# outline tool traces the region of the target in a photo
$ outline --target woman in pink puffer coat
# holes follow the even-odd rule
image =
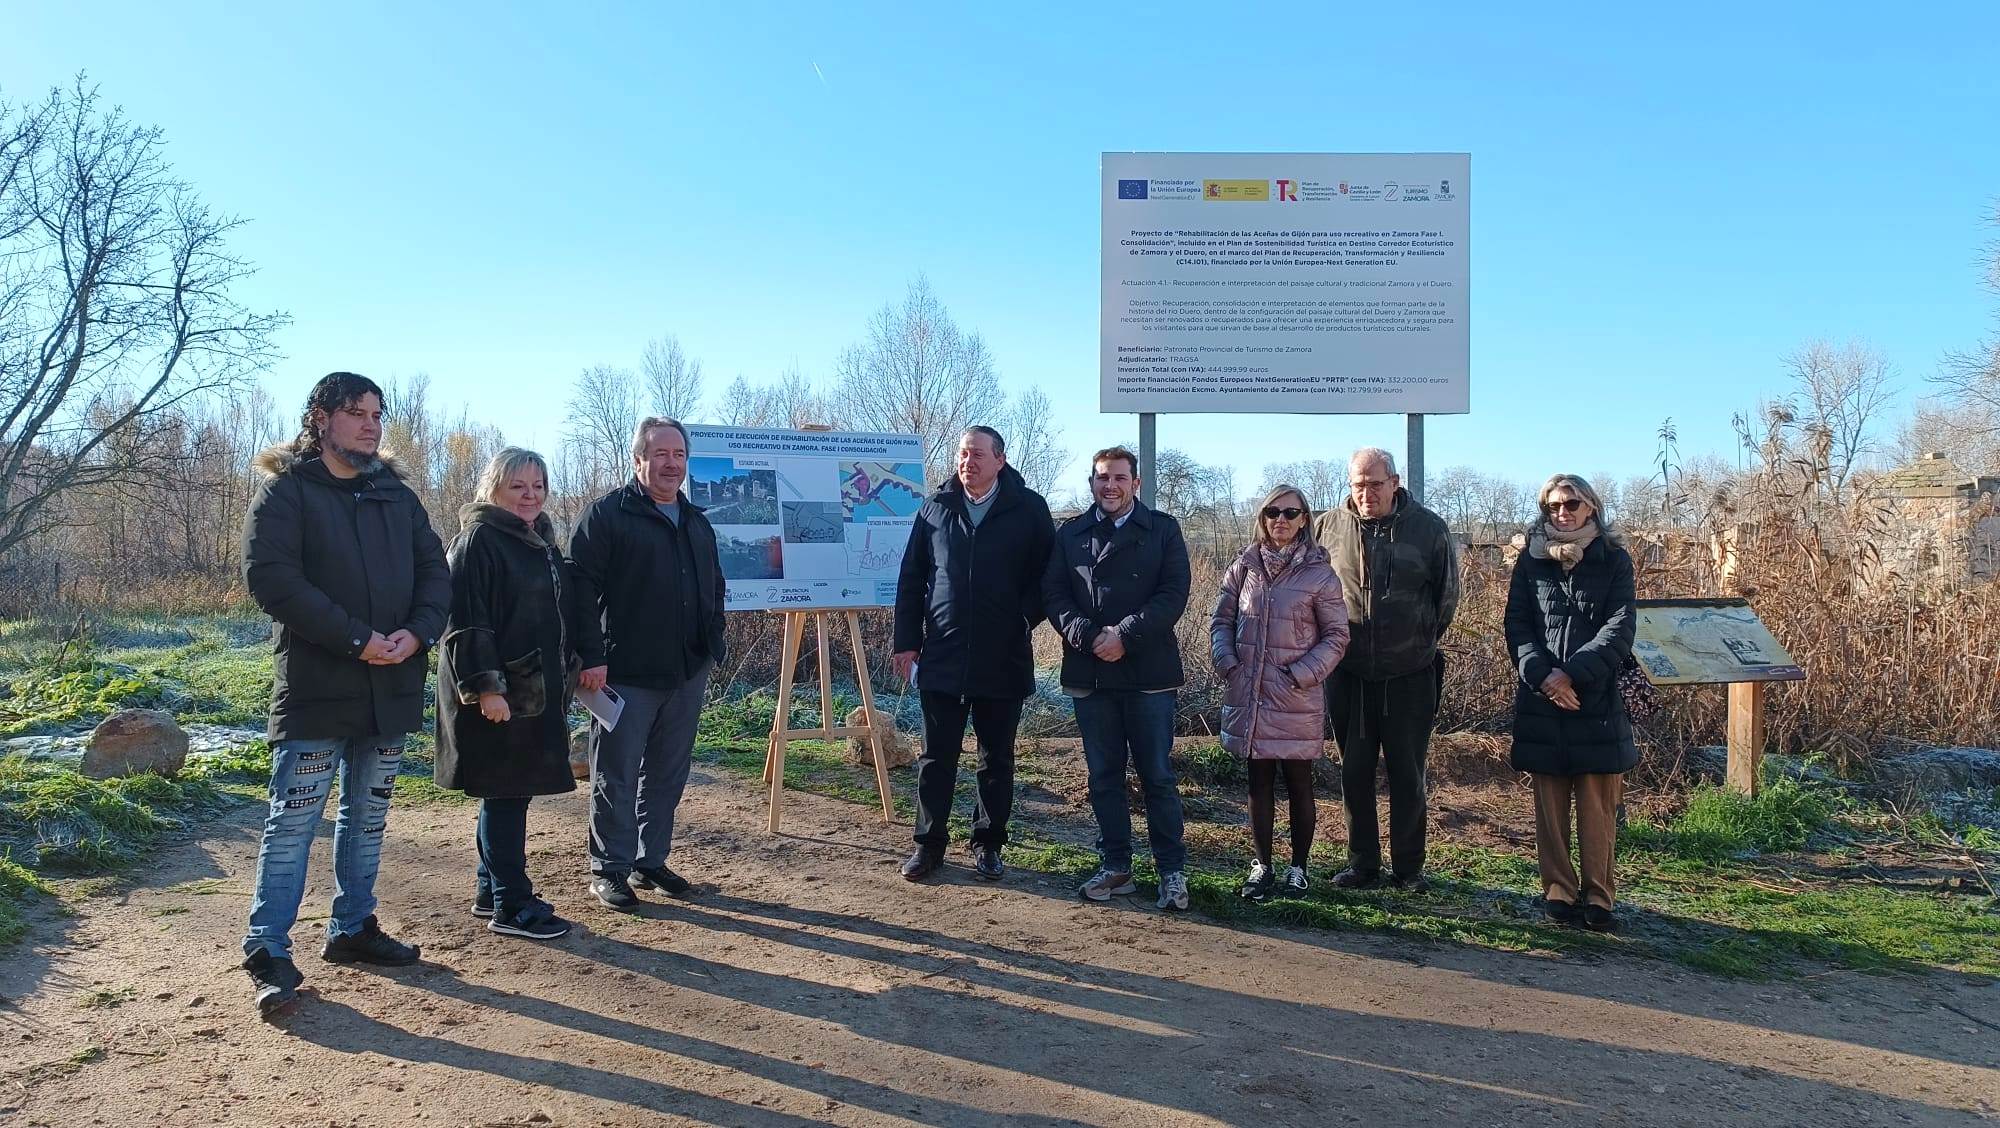
[[[1248,899],[1264,900],[1278,883],[1272,867],[1276,779],[1282,769],[1290,802],[1291,863],[1282,880],[1285,893],[1300,893],[1307,888],[1306,868],[1316,820],[1311,764],[1323,754],[1325,696],[1319,688],[1342,659],[1349,637],[1341,585],[1331,568],[1327,552],[1313,541],[1313,512],[1300,489],[1279,484],[1258,509],[1255,540],[1227,570],[1211,620],[1212,662],[1226,683],[1222,716],[1222,746],[1249,763],[1250,814],[1257,859],[1240,892]]]

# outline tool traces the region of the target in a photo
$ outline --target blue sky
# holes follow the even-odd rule
[[[555,6],[344,5],[337,9],[97,2],[13,5],[0,41],[0,95],[30,98],[81,69],[136,118],[165,127],[176,166],[215,206],[253,219],[237,246],[263,268],[241,297],[293,315],[268,384],[287,405],[328,369],[433,378],[434,395],[545,449],[556,445],[569,380],[590,363],[634,364],[648,337],[675,332],[720,385],[738,373],[769,380],[793,362],[818,375],[922,271],[961,323],[984,334],[1009,388],[1038,384],[1053,397],[1073,450],[1136,435],[1133,417],[1097,415],[1098,155],[1105,150],[1471,152],[1473,414],[1431,422],[1429,464],[1466,463],[1526,480],[1560,469],[1642,474],[1661,418],[1675,418],[1684,454],[1730,450],[1729,416],[1781,385],[1781,356],[1813,337],[1870,340],[1919,392],[1941,356],[1988,333],[1996,298],[1979,288],[1979,258],[2000,186],[2000,83],[1992,75],[2000,5],[1698,5],[1529,17],[1494,6],[995,5]],[[1246,493],[1266,461],[1338,456],[1365,442],[1402,450],[1401,417],[1163,416],[1160,439],[1205,461],[1234,462]]]

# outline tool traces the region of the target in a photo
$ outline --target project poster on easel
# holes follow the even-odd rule
[[[691,425],[687,491],[716,531],[729,611],[869,608],[893,606],[897,574],[913,520],[926,495],[921,440],[915,435]]]

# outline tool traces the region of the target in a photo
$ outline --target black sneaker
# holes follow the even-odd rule
[[[1333,886],[1344,889],[1365,889],[1377,887],[1381,882],[1381,874],[1379,870],[1365,871],[1350,867],[1340,871],[1330,880]]]
[[[642,903],[633,892],[626,875],[598,875],[590,883],[590,891],[604,906],[621,911],[630,911]]]
[[[1428,880],[1420,873],[1404,876],[1397,876],[1392,879],[1393,888],[1401,892],[1416,894],[1426,893],[1429,889]]]
[[[1267,900],[1273,892],[1276,880],[1272,867],[1262,862],[1258,862],[1253,864],[1239,891],[1240,897],[1255,902],[1261,902]]]
[[[685,898],[693,891],[692,884],[666,866],[656,867],[635,867],[629,878],[629,883],[633,888],[655,890],[677,898]]]
[[[1000,881],[1004,876],[1006,871],[1002,861],[1000,848],[988,845],[977,844],[973,845],[974,871],[976,876],[986,881]]]
[[[381,930],[376,917],[371,915],[364,921],[361,931],[351,935],[328,937],[322,949],[322,959],[335,963],[368,963],[383,966],[405,966],[418,962],[420,947],[395,940]]]
[[[1554,898],[1545,898],[1543,909],[1545,917],[1552,922],[1563,925],[1573,925],[1578,923],[1578,911],[1574,903]]]
[[[536,899],[522,908],[511,913],[497,914],[488,922],[487,928],[494,933],[538,940],[551,940],[565,935],[571,928],[570,922],[556,915],[551,905]]]
[[[901,874],[904,879],[911,882],[917,882],[934,872],[942,865],[943,851],[937,847],[919,844],[901,867]]]
[[[1587,904],[1581,909],[1581,919],[1584,928],[1591,931],[1603,933],[1617,932],[1620,922],[1613,912],[1597,905]]]
[[[274,956],[267,950],[261,950],[244,960],[241,966],[248,973],[255,990],[254,999],[261,1016],[270,1019],[282,1013],[297,1001],[297,991],[304,979],[292,959]]]
[[[495,916],[495,905],[491,888],[483,885],[476,889],[470,913],[476,918],[489,919]]]

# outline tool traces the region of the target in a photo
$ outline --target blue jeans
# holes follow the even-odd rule
[[[341,790],[333,838],[335,896],[328,931],[330,937],[357,934],[377,907],[374,889],[393,784],[401,764],[404,735],[358,739],[285,740],[274,746],[270,803],[261,841],[248,930],[242,946],[247,956],[263,950],[278,958],[291,958],[290,928],[296,921],[305,886],[311,845],[337,771]]]
[[[534,900],[533,884],[526,870],[526,818],[530,801],[528,797],[482,799],[478,816],[476,836],[480,862],[477,872],[478,889],[489,892],[503,917],[529,906]]]
[[[1143,784],[1149,839],[1157,871],[1162,875],[1183,870],[1186,857],[1182,807],[1170,761],[1173,721],[1177,698],[1176,692],[1147,693],[1129,690],[1099,690],[1073,700],[1088,771],[1088,794],[1099,829],[1098,847],[1104,869],[1129,873],[1132,860],[1132,828],[1124,774],[1129,759]]]

